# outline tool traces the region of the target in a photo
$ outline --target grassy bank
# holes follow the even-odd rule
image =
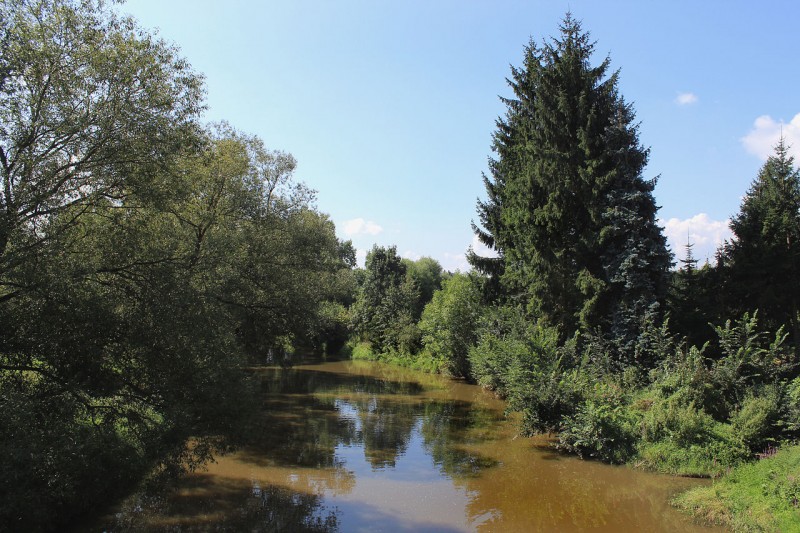
[[[794,445],[785,447],[757,462],[738,466],[709,487],[698,487],[680,495],[674,501],[675,505],[702,521],[725,526],[735,531],[791,532],[800,530],[800,446]]]
[[[413,354],[397,351],[377,352],[369,342],[358,342],[348,346],[352,360],[357,360],[372,361],[385,363],[430,373],[444,373],[444,369],[443,362],[436,359],[426,352],[417,354]]]

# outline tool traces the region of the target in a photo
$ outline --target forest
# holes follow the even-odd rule
[[[800,285],[800,172],[782,140],[754,179],[730,225],[735,237],[719,249],[714,263],[698,264],[690,243],[674,257],[658,224],[654,181],[642,177],[650,151],[640,143],[635,111],[619,92],[619,75],[609,61],[593,58],[594,44],[577,19],[567,13],[555,38],[525,45],[522,62],[511,70],[505,116],[497,120],[484,198],[478,201],[474,233],[495,255],[485,258],[470,250],[471,272],[445,272],[435,259],[403,260],[394,247],[375,246],[358,269],[352,243],[337,238],[334,223],[316,207],[314,191],[294,179],[295,158],[226,123],[205,124],[204,80],[172,46],[99,2],[6,0],[0,4],[0,338],[0,530],[53,530],[96,513],[124,495],[146,475],[177,476],[236,444],[239,423],[258,402],[248,368],[267,363],[290,363],[294,354],[377,360],[449,375],[490,389],[521,415],[521,434],[553,433],[558,450],[585,458],[677,475],[719,478],[718,484],[682,495],[675,503],[700,517],[751,530],[788,530],[798,527],[800,404]]]

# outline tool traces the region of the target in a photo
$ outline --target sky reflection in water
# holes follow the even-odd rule
[[[698,481],[649,474],[555,455],[540,441],[516,437],[515,424],[503,416],[504,405],[477,387],[396,368],[360,362],[340,362],[261,371],[264,407],[241,449],[182,481],[177,489],[159,496],[138,495],[127,502],[110,529],[162,530],[341,531],[704,531],[668,506],[669,497]]]

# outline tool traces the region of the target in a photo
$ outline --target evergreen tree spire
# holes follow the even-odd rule
[[[526,46],[522,67],[512,68],[509,83],[514,96],[505,100],[506,116],[498,120],[492,148],[496,156],[490,163],[491,178],[484,178],[488,198],[477,206],[483,229],[475,227],[478,238],[501,254],[491,266],[501,273],[503,289],[527,302],[530,310],[547,323],[560,326],[566,336],[578,328],[593,331],[600,330],[627,348],[634,342],[643,316],[660,312],[660,300],[665,296],[670,258],[662,231],[656,223],[657,207],[652,195],[656,181],[641,178],[649,151],[640,145],[633,109],[618,93],[618,72],[609,73],[610,61],[608,57],[593,67],[591,59],[595,44],[569,12],[561,23],[559,35],[538,46],[532,41]],[[473,257],[473,265],[489,274],[488,265]]]
[[[679,261],[684,265],[683,269],[688,273],[694,272],[697,268],[698,260],[694,256],[693,251],[694,243],[692,243],[690,237],[689,231],[687,228],[687,242],[685,246],[685,258]]]

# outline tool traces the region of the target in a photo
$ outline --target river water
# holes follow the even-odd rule
[[[167,492],[134,494],[100,528],[110,531],[388,531],[606,532],[715,531],[695,525],[667,503],[677,492],[704,482],[651,474],[558,455],[548,448],[546,440],[517,437],[515,420],[504,417],[504,404],[478,387],[381,364],[349,361],[299,366],[289,369],[266,368],[258,370],[263,390],[264,406],[245,446],[183,479]]]

